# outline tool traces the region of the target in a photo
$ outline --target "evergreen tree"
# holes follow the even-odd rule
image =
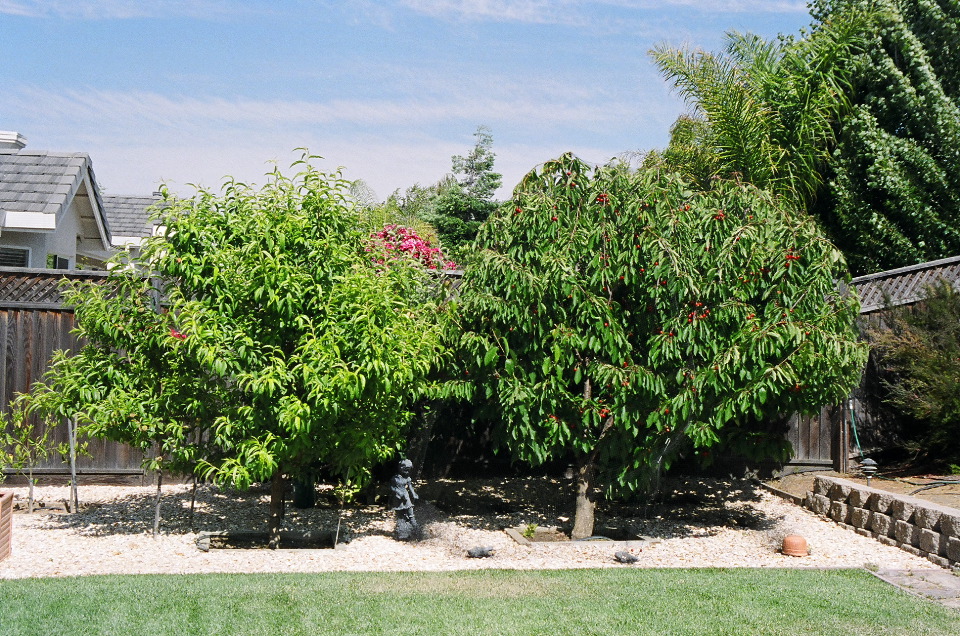
[[[424,219],[435,227],[443,247],[454,255],[459,262],[463,260],[462,248],[474,239],[480,226],[499,205],[494,199],[495,192],[502,185],[502,175],[493,171],[496,154],[492,150],[493,138],[489,128],[480,125],[474,134],[477,143],[467,156],[456,155],[452,157],[453,176],[438,184],[439,193],[433,209]]]
[[[960,2],[956,0],[818,0],[811,5],[814,19],[821,25],[851,11],[870,10],[872,23],[862,49],[848,62],[852,73],[850,95],[851,109],[840,122],[838,138],[814,211],[848,259],[854,274],[863,274],[960,254]]]

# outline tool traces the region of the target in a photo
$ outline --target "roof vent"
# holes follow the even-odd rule
[[[27,139],[17,132],[9,131],[0,131],[0,151],[7,150],[19,150],[25,147]]]

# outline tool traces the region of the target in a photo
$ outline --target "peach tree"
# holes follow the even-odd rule
[[[169,199],[162,214],[163,234],[147,240],[139,256],[116,264],[104,285],[76,285],[66,290],[67,301],[76,306],[77,333],[86,343],[76,356],[60,355],[35,400],[48,411],[80,419],[87,433],[129,443],[151,453],[151,467],[192,471],[200,477],[241,487],[272,479],[271,526],[278,531],[285,475],[295,477],[319,464],[349,483],[362,482],[371,466],[393,455],[402,444],[414,400],[429,387],[428,373],[441,349],[443,311],[430,295],[429,274],[419,259],[398,257],[379,265],[369,252],[371,239],[345,195],[347,182],[312,168],[305,157],[293,179],[274,172],[262,189],[228,181],[219,195],[203,189],[190,199]]]
[[[460,387],[479,401],[488,400],[501,412],[500,439],[516,458],[536,464],[572,454],[578,459],[575,538],[591,535],[598,487],[621,491],[639,488],[650,474],[669,464],[682,449],[704,452],[735,433],[756,454],[782,454],[785,442],[751,429],[749,423],[777,413],[810,412],[844,397],[858,379],[867,354],[854,325],[860,303],[843,285],[850,279],[842,256],[809,219],[782,208],[773,196],[746,184],[719,181],[707,192],[691,192],[680,178],[651,171],[633,172],[612,166],[592,168],[569,154],[530,172],[515,189],[513,201],[490,219],[478,235],[476,263],[465,273],[460,296]]]

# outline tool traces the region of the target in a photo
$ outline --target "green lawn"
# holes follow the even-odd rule
[[[63,579],[0,580],[0,634],[56,636],[106,634],[126,635],[247,634],[291,635],[338,634],[496,634],[611,634],[820,634],[960,634],[960,613],[908,595],[861,571],[775,570],[653,570],[624,568],[612,570],[455,572],[451,573],[335,573],[275,575],[103,576]]]

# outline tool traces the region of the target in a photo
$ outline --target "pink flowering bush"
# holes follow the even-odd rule
[[[456,263],[446,259],[440,247],[432,247],[430,241],[419,236],[413,229],[393,224],[388,224],[381,230],[371,234],[372,243],[366,250],[375,253],[374,261],[380,265],[384,265],[387,261],[401,257],[407,257],[415,259],[429,269],[456,269]]]

